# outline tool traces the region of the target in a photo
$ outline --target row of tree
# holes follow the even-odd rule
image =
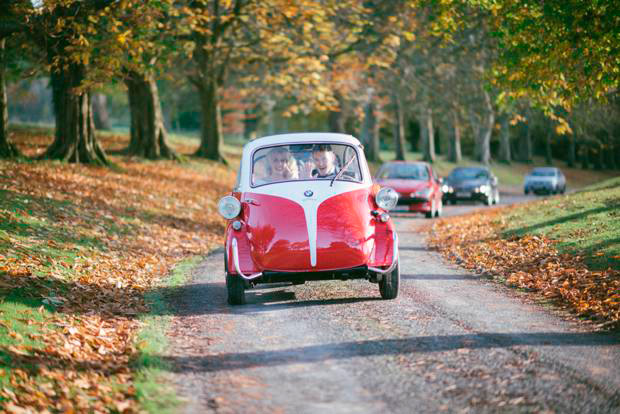
[[[377,0],[95,0],[2,0],[0,22],[0,156],[14,156],[18,153],[7,137],[5,77],[36,73],[50,76],[56,129],[54,141],[42,157],[78,162],[108,163],[94,133],[91,91],[110,82],[123,84],[127,90],[131,123],[128,154],[152,158],[176,158],[176,154],[168,147],[156,79],[165,78],[178,85],[191,85],[200,105],[201,142],[196,155],[223,162],[220,150],[222,135],[222,89],[233,88],[236,96],[254,116],[270,119],[275,107],[287,115],[326,112],[329,130],[360,135],[370,159],[378,159],[381,131],[390,126],[397,158],[404,159],[408,126],[414,123],[420,140],[416,143],[427,161],[435,161],[437,136],[449,137],[447,152],[454,161],[461,159],[463,142],[480,162],[530,160],[540,141],[548,160],[560,147],[567,162],[614,168],[620,163],[620,138],[618,84],[620,73],[620,5],[613,1],[555,0],[534,3],[517,0],[398,0],[387,2]]]

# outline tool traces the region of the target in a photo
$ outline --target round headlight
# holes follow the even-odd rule
[[[240,213],[241,209],[241,205],[238,199],[232,196],[224,196],[218,203],[218,211],[224,218],[228,219],[232,219],[236,217]]]
[[[375,197],[375,201],[379,207],[385,210],[389,210],[393,209],[396,205],[398,200],[398,194],[393,188],[384,187],[379,190]]]

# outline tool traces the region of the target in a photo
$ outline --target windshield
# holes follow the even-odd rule
[[[478,179],[483,179],[488,178],[488,173],[486,170],[478,168],[459,168],[452,171],[449,176],[449,179],[457,180]]]
[[[299,144],[272,146],[258,149],[254,152],[252,162],[252,186],[256,186],[279,182],[303,180],[332,180],[344,165],[351,161],[347,167],[338,178],[338,180],[361,182],[362,178],[357,152],[352,146],[343,144],[333,144],[318,143],[314,144]]]
[[[425,165],[413,164],[389,164],[382,167],[377,175],[377,178],[382,179],[400,179],[423,180],[428,180],[429,178],[428,170]]]
[[[555,171],[553,170],[534,170],[531,172],[531,176],[544,177],[551,177],[555,176]]]

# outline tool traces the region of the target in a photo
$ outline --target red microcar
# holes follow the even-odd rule
[[[245,290],[259,284],[290,282],[298,284],[316,280],[366,279],[378,284],[381,297],[385,299],[397,298],[400,280],[398,260],[398,237],[388,211],[397,205],[398,195],[393,189],[373,184],[361,143],[351,135],[326,133],[296,133],[269,136],[253,140],[244,147],[236,185],[232,192],[221,199],[218,205],[220,214],[228,220],[225,245],[225,270],[229,304],[245,304]]]

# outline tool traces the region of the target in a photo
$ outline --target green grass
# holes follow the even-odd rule
[[[532,234],[540,234],[557,241],[557,246],[560,252],[583,256],[590,269],[597,270],[611,268],[620,269],[620,177],[616,177],[585,188],[578,192],[564,196],[553,197],[521,206],[512,211],[505,221],[509,224],[505,236]]]
[[[136,372],[134,383],[141,407],[149,413],[168,413],[175,412],[180,403],[174,391],[166,382],[166,373],[169,367],[167,363],[159,356],[164,354],[168,346],[166,331],[170,324],[171,320],[161,288],[147,294],[146,299],[150,306],[151,310],[150,314],[140,317],[143,324],[138,336],[138,340],[140,352],[138,357],[134,362],[134,368]],[[194,257],[177,264],[168,278],[164,279],[162,289],[168,289],[180,286],[188,280],[192,270],[200,261],[201,257]]]
[[[13,389],[9,381],[11,369],[19,368],[25,370],[31,370],[37,368],[26,360],[17,364],[9,347],[16,346],[25,346],[43,350],[44,345],[42,341],[38,340],[37,336],[45,319],[49,318],[51,314],[48,308],[41,308],[41,300],[23,298],[28,294],[15,288],[10,294],[4,297],[0,307],[0,343],[0,388]]]

